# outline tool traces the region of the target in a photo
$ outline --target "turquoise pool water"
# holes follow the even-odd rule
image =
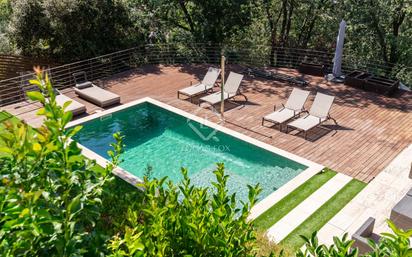
[[[230,177],[228,183],[229,191],[237,193],[241,200],[247,200],[247,185],[253,185],[260,183],[263,190],[259,198],[262,199],[295,177],[307,167],[291,160],[221,132],[216,132],[208,127],[150,103],[145,102],[101,118],[94,119],[83,124],[83,128],[74,138],[80,143],[103,157],[108,158],[107,152],[110,148],[109,144],[113,141],[112,134],[120,130],[125,137],[125,151],[122,157],[124,161],[120,166],[129,172],[142,178],[149,166],[152,171],[152,176],[159,178],[166,176],[175,182],[181,179],[180,167],[186,167],[189,171],[189,175],[194,184],[208,186],[214,178],[213,171],[218,161],[225,164],[226,172]]]

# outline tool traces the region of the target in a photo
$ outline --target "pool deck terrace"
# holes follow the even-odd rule
[[[349,87],[345,85],[328,82],[322,77],[317,77],[306,75],[302,77],[311,84],[304,89],[311,91],[311,95],[305,106],[309,109],[317,91],[336,96],[335,102],[331,110],[331,116],[337,120],[338,126],[331,122],[325,123],[324,128],[316,128],[309,132],[307,141],[303,138],[303,134],[296,131],[291,131],[287,134],[279,131],[277,126],[269,127],[269,122],[262,126],[261,121],[263,116],[273,111],[274,104],[279,108],[286,100],[294,85],[245,75],[241,91],[248,97],[249,101],[245,103],[242,97],[238,98],[240,105],[226,104],[224,126],[269,144],[363,181],[369,182],[383,170],[402,150],[412,143],[412,92],[401,91],[391,98]],[[208,66],[204,65],[156,66],[152,65],[117,75],[107,80],[102,84],[109,90],[120,95],[122,104],[144,97],[150,97],[201,117],[206,117],[212,121],[218,122],[218,116],[207,108],[199,108],[196,97],[193,104],[185,100],[177,99],[177,90],[185,87],[203,78]],[[30,124],[34,126],[41,124],[41,119],[35,116],[36,110],[40,108],[40,104],[27,101],[1,107],[0,109],[5,110],[25,120]],[[62,93],[86,105],[88,115],[102,109],[77,97],[72,89],[65,89]],[[296,70],[286,69],[278,69],[279,72],[297,76],[302,76]],[[229,66],[226,70],[227,75],[230,70],[237,71],[243,70],[238,66]]]

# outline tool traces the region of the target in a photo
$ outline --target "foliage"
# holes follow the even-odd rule
[[[397,228],[389,219],[387,222],[393,233],[383,233],[381,239],[378,244],[371,240],[368,242],[372,250],[362,256],[367,257],[384,257],[388,256],[395,257],[408,257],[412,256],[412,249],[410,246],[410,239],[412,236],[412,230],[406,231]],[[342,238],[334,237],[334,244],[328,247],[322,244],[319,244],[316,231],[314,232],[311,237],[302,237],[306,242],[304,251],[301,250],[297,252],[296,257],[356,257],[361,256],[357,248],[352,248],[354,241],[352,240],[348,240],[348,236],[346,233]]]
[[[13,48],[10,42],[9,43],[10,40],[7,34],[6,35],[7,30],[7,26],[8,26],[12,10],[11,9],[11,5],[9,0],[0,0],[0,53],[7,54],[12,54],[14,49]]]
[[[110,154],[113,160],[113,164],[99,170],[93,169],[95,162],[87,159],[81,155],[81,150],[71,138],[82,128],[78,127],[70,129],[65,128],[72,116],[71,112],[64,112],[70,102],[65,103],[63,107],[58,106],[55,100],[55,94],[48,78],[42,71],[37,70],[37,79],[30,82],[38,86],[40,91],[27,93],[31,99],[41,102],[45,106],[37,112],[45,117],[44,125],[38,129],[33,129],[23,122],[13,120],[5,121],[1,127],[0,142],[0,222],[1,226],[0,235],[0,251],[2,256],[81,256],[93,250],[99,252],[105,252],[105,244],[93,245],[97,225],[102,213],[102,200],[104,186],[114,180],[111,174],[112,166],[118,164],[119,160],[118,156],[122,148],[122,137],[118,134],[113,135],[118,143],[113,144],[114,149]]]
[[[5,41],[11,41],[16,51],[25,54],[52,58],[64,61],[71,61],[90,57],[131,46],[148,43],[196,43],[242,47],[265,53],[271,60],[275,57],[274,48],[279,47],[308,48],[332,52],[334,48],[340,20],[345,19],[348,25],[345,41],[345,55],[348,60],[360,65],[371,60],[389,65],[395,64],[394,71],[403,73],[402,66],[412,66],[410,46],[412,42],[412,6],[410,1],[400,0],[389,1],[383,0],[370,1],[290,0],[220,0],[112,0],[92,1],[70,0],[18,0],[14,1],[4,0],[0,14],[0,21],[8,21]]]
[[[9,27],[9,35],[12,41],[23,55],[40,56],[52,58],[62,61],[70,61],[87,58],[125,48],[130,45],[129,40],[133,40],[137,37],[129,37],[130,32],[133,32],[133,27],[130,20],[129,15],[122,1],[113,1],[109,0],[99,1],[65,0],[41,0],[37,1],[25,0],[12,1],[12,12]]]
[[[191,183],[186,170],[182,168],[183,179],[181,183],[177,185],[165,179],[145,180],[143,185],[145,189],[141,210],[129,210],[128,219],[130,226],[126,227],[124,236],[116,236],[111,243],[111,248],[114,252],[112,256],[253,256],[256,236],[252,224],[246,220],[250,209],[255,203],[257,194],[260,190],[258,186],[249,188],[249,203],[244,203],[242,208],[237,208],[235,195],[229,195],[226,188],[228,176],[224,174],[224,165],[219,163],[215,173],[217,181],[213,183],[213,189],[195,187]]]

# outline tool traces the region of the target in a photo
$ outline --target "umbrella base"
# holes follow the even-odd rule
[[[344,75],[338,76],[340,77],[335,77],[335,75],[333,74],[328,74],[325,76],[326,80],[336,83],[344,83],[345,79],[345,76]]]

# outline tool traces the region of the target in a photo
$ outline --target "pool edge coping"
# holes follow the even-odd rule
[[[254,219],[267,210],[284,197],[306,181],[308,179],[322,170],[324,166],[316,163],[304,158],[253,138],[205,119],[149,97],[144,97],[112,108],[107,110],[101,111],[68,123],[67,128],[73,127],[95,119],[103,117],[124,109],[146,102],[150,103],[182,116],[186,118],[207,126],[261,148],[308,167],[298,175],[257,203],[251,210],[248,219]],[[141,183],[142,179],[119,167],[115,167],[113,173],[127,182],[135,186],[137,183]],[[88,158],[95,160],[97,164],[104,166],[110,163],[110,161],[79,143],[78,142],[79,147],[83,149],[82,154]]]

